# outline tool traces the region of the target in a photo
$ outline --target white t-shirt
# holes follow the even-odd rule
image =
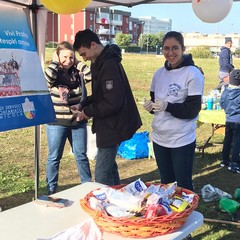
[[[170,103],[180,103],[184,102],[187,96],[199,95],[203,95],[204,83],[204,77],[201,73],[199,69],[194,66],[186,66],[181,68],[168,71],[165,67],[158,69],[155,73],[152,80],[151,88],[150,90],[154,92],[155,96],[155,100],[160,99],[166,101]],[[152,140],[159,145],[166,147],[173,148],[184,146],[193,142],[196,138],[196,122],[197,118],[191,119],[180,119],[173,116],[168,112],[164,111],[155,113],[154,114],[154,118],[152,124]]]

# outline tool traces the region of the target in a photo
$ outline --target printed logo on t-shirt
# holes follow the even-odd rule
[[[174,83],[169,85],[168,94],[166,95],[171,96],[177,97],[178,96],[178,92],[181,90],[181,86],[178,84]]]

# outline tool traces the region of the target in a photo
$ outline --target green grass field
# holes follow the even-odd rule
[[[34,127],[29,127],[0,133],[0,142],[1,146],[0,159],[0,206],[5,210],[30,201],[34,198],[34,182],[35,178],[34,169]],[[223,135],[215,135],[213,139],[205,151],[205,156],[203,160],[200,151],[196,150],[196,157],[194,163],[194,183],[197,193],[200,193],[203,186],[209,184],[233,195],[235,189],[240,186],[240,175],[231,173],[227,170],[219,167],[221,156],[221,145],[214,145],[213,143],[221,143],[223,139]],[[142,119],[143,125],[139,131],[151,131],[151,126],[152,116],[144,111],[142,104],[144,98],[148,98],[151,79],[155,70],[164,64],[164,57],[157,55],[123,54],[123,64],[127,73]],[[123,183],[128,183],[135,180],[140,177],[145,182],[159,182],[159,176],[155,161],[154,159],[127,160],[118,158],[118,162],[121,178]],[[192,234],[194,239],[209,240],[217,240],[222,239],[240,240],[240,230],[235,226],[229,224],[225,225],[213,223],[205,222],[205,224]],[[59,185],[59,191],[73,186],[79,183],[79,178],[73,156],[69,152],[70,150],[68,142],[61,163]],[[218,84],[218,58],[214,59],[195,59],[195,64],[202,68],[205,74],[205,86],[204,93],[205,95]],[[47,155],[47,146],[45,130],[45,124],[41,128],[40,172],[40,180],[39,195],[46,194],[45,174],[45,170]],[[216,210],[218,202],[204,203],[201,198],[197,210],[203,213],[204,217],[213,219],[224,220],[231,220],[230,216]],[[211,133],[211,128],[210,124],[204,124],[197,129],[197,143],[200,147]],[[46,50],[46,60],[51,59],[52,54],[52,50]],[[240,68],[240,59],[234,59],[234,65]],[[91,169],[94,170],[95,160],[90,160]]]

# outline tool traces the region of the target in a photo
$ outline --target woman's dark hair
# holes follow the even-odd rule
[[[170,38],[175,38],[179,43],[184,50],[185,45],[184,47],[184,39],[181,33],[179,32],[173,31],[169,31],[171,32],[167,32],[163,38],[162,42],[162,46],[163,46],[165,41]]]
[[[99,39],[98,35],[89,29],[85,29],[85,30],[77,32],[75,36],[75,40],[73,46],[73,47],[76,52],[79,48],[83,47],[90,48],[92,42],[96,42],[97,44],[101,44],[100,40]]]
[[[66,41],[61,41],[63,42],[59,43],[56,49],[56,52],[58,56],[61,50],[69,50],[74,51],[73,48],[73,47],[70,43]]]

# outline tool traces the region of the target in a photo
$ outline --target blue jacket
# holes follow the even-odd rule
[[[230,73],[233,69],[234,67],[232,63],[233,63],[232,60],[232,55],[230,49],[224,46],[221,48],[221,52],[219,56],[219,63],[220,67],[219,71],[224,72]]]
[[[220,103],[221,106],[224,110],[226,114],[226,122],[236,122],[240,123],[240,88],[231,88],[231,84],[230,87],[225,88],[221,96]]]

